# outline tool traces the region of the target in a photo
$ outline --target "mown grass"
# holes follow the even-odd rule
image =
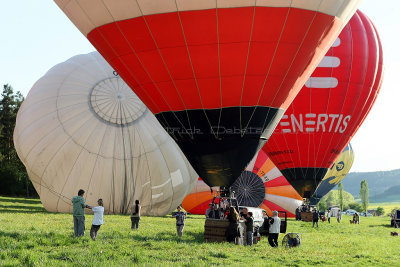
[[[47,213],[38,200],[0,197],[0,266],[50,266],[121,266],[144,265],[158,266],[173,265],[195,266],[216,265],[235,265],[276,266],[280,265],[305,266],[320,264],[325,265],[376,265],[399,266],[400,254],[400,238],[390,236],[390,232],[396,230],[389,227],[390,222],[388,217],[362,217],[360,225],[349,225],[350,216],[343,216],[342,223],[321,223],[319,228],[313,229],[311,223],[288,221],[288,232],[302,233],[302,246],[292,249],[270,248],[265,237],[260,243],[252,247],[237,246],[229,243],[203,243],[204,216],[189,215],[182,240],[178,240],[175,231],[175,220],[170,217],[142,217],[139,231],[133,233],[130,229],[130,220],[128,216],[112,215],[105,216],[105,224],[100,228],[98,240],[92,241],[88,236],[93,215],[86,215],[86,236],[76,239],[73,234],[72,216],[68,214]],[[278,241],[281,242],[283,235],[281,234]]]

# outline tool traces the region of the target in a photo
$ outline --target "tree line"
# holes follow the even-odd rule
[[[17,113],[24,99],[23,95],[19,91],[15,93],[11,85],[7,84],[3,86],[0,101],[0,194],[10,196],[24,196],[29,197],[38,196],[30,180],[23,164],[18,157],[14,146],[13,137]]]
[[[348,209],[352,209],[358,212],[362,212],[367,213],[368,209],[369,201],[369,193],[368,184],[365,179],[361,181],[360,188],[360,194],[359,194],[361,202],[356,201],[351,193],[344,191],[342,183],[339,183],[338,190],[332,190],[318,202],[318,209],[321,210],[326,211],[329,207],[333,206],[337,206],[343,211]],[[384,210],[382,207],[378,207],[375,212],[377,216],[384,215]]]

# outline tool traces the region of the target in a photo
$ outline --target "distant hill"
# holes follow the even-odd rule
[[[395,170],[388,171],[368,172],[359,172],[349,173],[342,182],[345,191],[350,192],[353,196],[357,198],[359,196],[361,180],[367,179],[369,189],[370,201],[371,203],[376,202],[381,202],[400,201],[400,169]],[[333,188],[337,190],[337,187]]]
[[[375,202],[392,202],[399,201],[400,199],[400,185],[396,185],[398,186],[394,186],[386,190],[381,194],[372,197],[374,198],[370,200],[375,200],[374,201]]]

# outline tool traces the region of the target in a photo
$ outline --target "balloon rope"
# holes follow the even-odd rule
[[[48,190],[55,195],[59,197],[59,199],[60,199],[65,203],[71,206],[72,206],[72,198],[70,198],[62,194],[57,192],[46,185],[45,184],[32,181],[32,183],[37,184],[38,186],[46,188]],[[66,199],[71,201],[69,202],[67,202],[63,199]],[[58,203],[57,206],[58,208]],[[64,198],[62,199],[60,198]]]

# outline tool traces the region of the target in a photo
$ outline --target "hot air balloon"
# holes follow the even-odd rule
[[[318,203],[320,199],[328,193],[337,185],[344,179],[349,172],[354,161],[354,152],[351,145],[349,143],[326,174],[318,186],[315,192],[310,200],[310,204],[314,205]]]
[[[54,212],[72,212],[71,199],[81,188],[87,191],[85,202],[95,204],[98,198],[103,198],[105,211],[109,213],[129,213],[136,198],[141,201],[143,215],[164,215],[173,210],[192,189],[198,177],[177,145],[161,126],[153,115],[97,51],[89,54],[76,56],[51,68],[45,75],[34,84],[18,112],[14,134],[14,142],[18,155],[26,167],[29,176],[46,210]]]
[[[270,135],[286,109],[357,8],[360,0],[336,1],[329,0],[313,1],[295,0],[291,1],[185,0],[94,1],[76,0],[54,0],[57,4],[150,109],[186,155],[191,164],[207,185],[229,187],[240,174],[254,155]]]
[[[286,112],[270,139],[263,149],[281,171],[286,178],[303,197],[310,198],[318,185],[334,162],[349,142],[368,113],[380,90],[383,68],[382,50],[378,35],[371,22],[362,12],[357,11],[311,76]]]
[[[272,210],[285,211],[289,217],[295,217],[295,209],[304,203],[302,198],[287,181],[286,179],[263,151],[261,150],[248,165],[246,169],[232,185],[231,190],[236,198],[240,206],[258,207],[264,209],[272,217]],[[198,182],[189,195],[185,197],[182,203],[184,209],[193,214],[204,214],[214,196],[209,187],[199,178]]]
[[[206,210],[209,208],[209,204],[213,202],[212,201],[214,197],[213,191],[211,191],[209,186],[206,184],[204,182],[201,178],[198,178],[198,180],[192,191],[185,197],[182,203],[183,208],[188,212],[192,214],[205,215]]]

